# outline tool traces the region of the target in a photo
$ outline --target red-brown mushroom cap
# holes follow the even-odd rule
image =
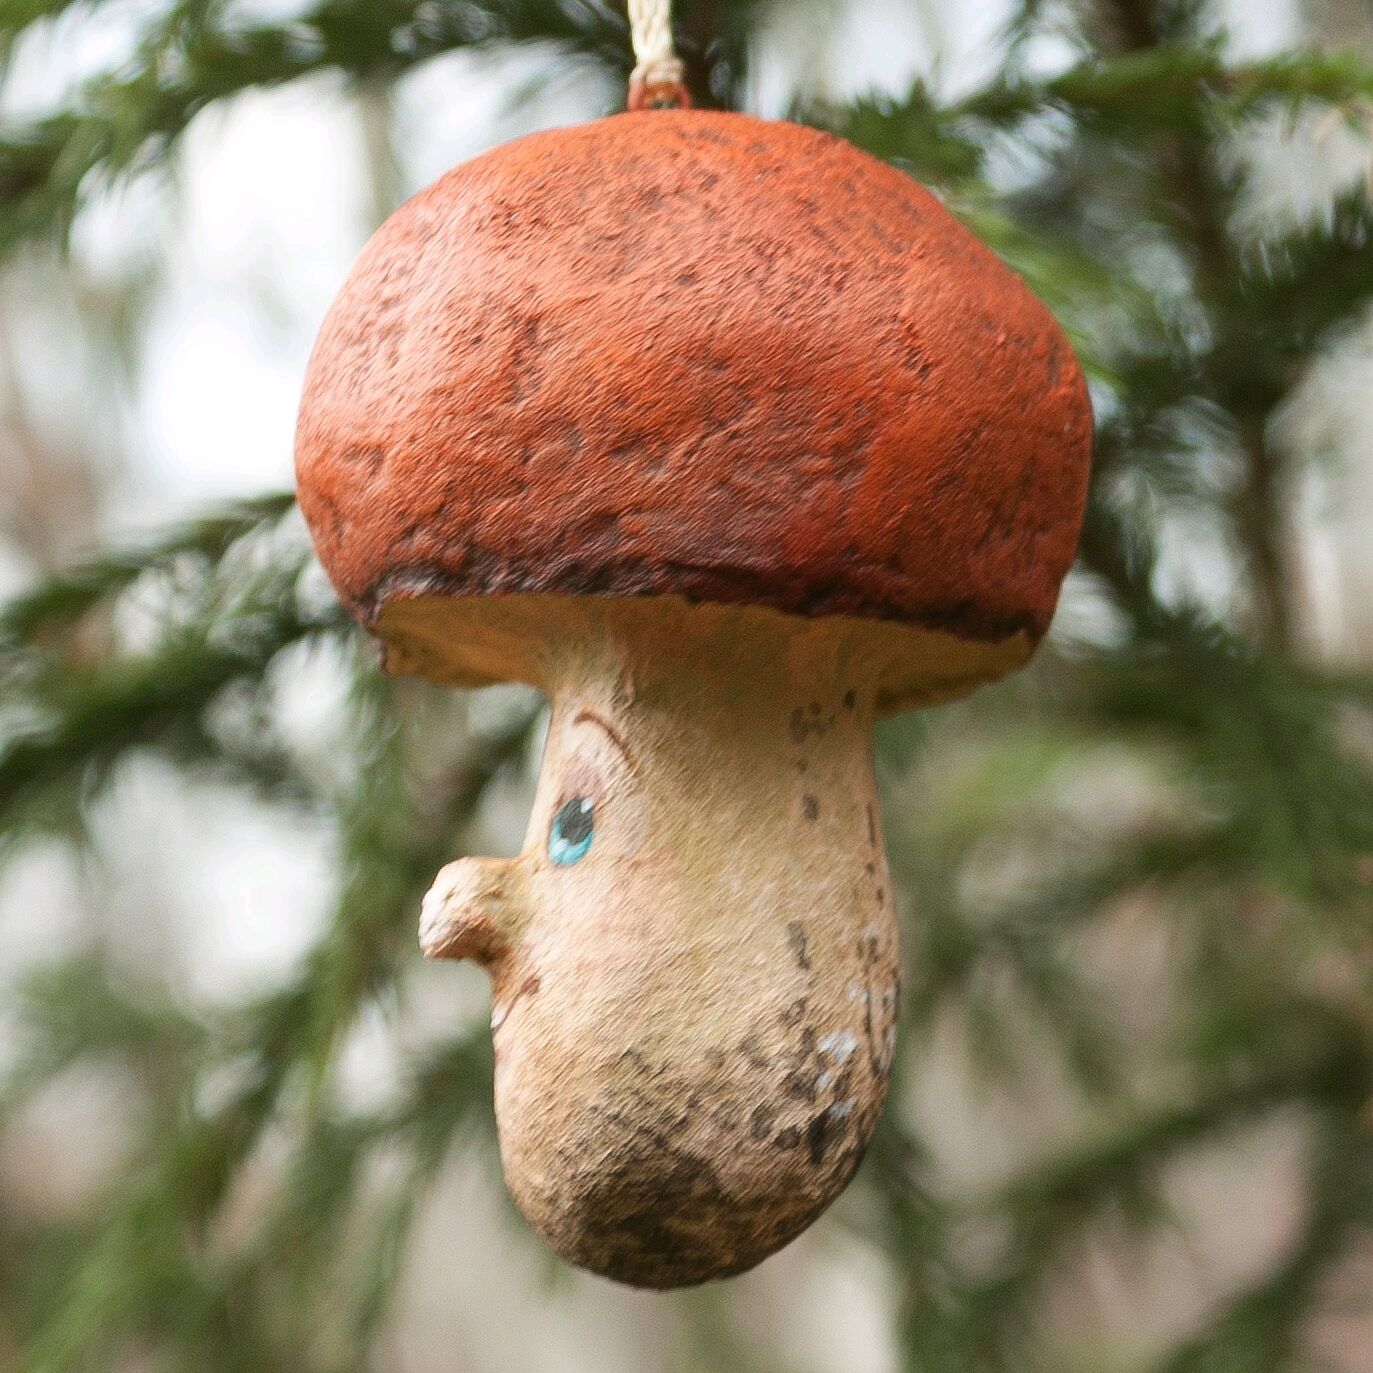
[[[501,676],[495,665],[437,666],[409,643],[405,601],[521,596],[678,597],[809,617],[838,616],[915,631],[908,667],[882,687],[887,706],[930,695],[920,663],[930,639],[969,647],[963,688],[1018,665],[1046,630],[1081,527],[1092,426],[1084,380],[1063,332],[1024,283],[911,178],[838,139],[795,124],[701,110],[631,113],[520,139],[456,168],[391,215],[364,250],[324,325],[309,366],[296,446],[301,501],[320,556],[347,606],[390,642],[400,666],[456,680]]]

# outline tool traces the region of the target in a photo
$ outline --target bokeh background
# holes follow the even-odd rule
[[[669,1296],[634,1293],[561,1268],[541,1251],[506,1201],[492,1142],[486,985],[476,968],[422,965],[414,942],[419,895],[444,860],[519,849],[539,746],[540,700],[515,688],[467,696],[380,677],[371,649],[341,618],[290,503],[293,414],[311,337],[355,252],[388,209],[453,163],[520,133],[617,109],[630,60],[621,11],[585,0],[4,0],[0,5],[0,1033],[0,1367],[22,1370],[560,1371],[872,1373],[1373,1370],[1373,10],[1366,0],[678,0],[677,31],[699,101],[819,122],[917,174],[1028,278],[1070,331],[1091,379],[1100,435],[1087,533],[1051,638],[1030,670],[967,701],[883,726],[879,760],[889,846],[902,902],[906,988],[898,1079],[883,1130],[849,1193],[791,1248],[740,1280]]]

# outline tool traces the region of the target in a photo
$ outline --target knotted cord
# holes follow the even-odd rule
[[[684,83],[685,66],[674,50],[671,31],[670,0],[627,0],[632,43],[636,64],[630,76],[628,106],[630,110],[686,107],[691,103]]]

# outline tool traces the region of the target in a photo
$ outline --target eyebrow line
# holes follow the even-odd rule
[[[632,768],[638,769],[633,756],[620,733],[603,718],[589,710],[582,709],[571,722],[573,726],[582,723],[589,723],[598,726],[618,748]]]

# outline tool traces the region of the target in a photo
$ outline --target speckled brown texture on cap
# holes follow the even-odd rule
[[[310,363],[296,441],[301,503],[325,566],[352,612],[373,621],[387,600],[426,594],[682,595],[691,599],[892,620],[982,641],[1043,634],[1079,537],[1092,427],[1083,377],[1061,330],[1024,284],[914,180],[839,140],[795,124],[687,109],[633,113],[520,139],[456,168],[393,214],[366,247],[326,321]]]

